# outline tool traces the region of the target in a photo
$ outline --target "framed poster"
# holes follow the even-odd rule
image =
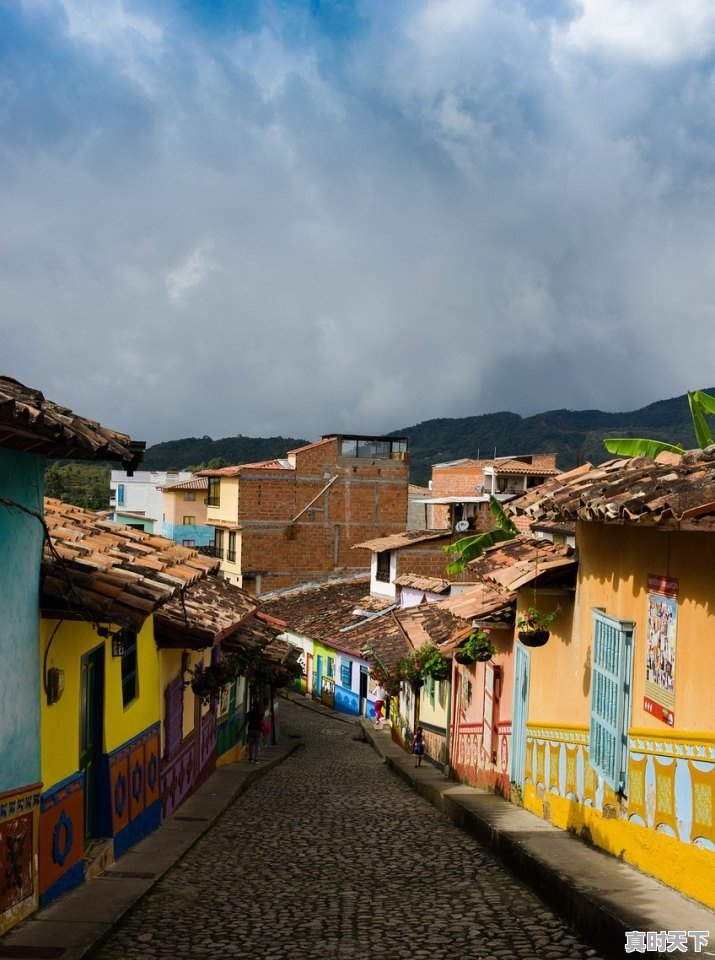
[[[644,710],[670,726],[674,726],[674,698],[676,671],[678,592],[679,583],[677,579],[653,575],[648,575],[646,648],[646,668]]]

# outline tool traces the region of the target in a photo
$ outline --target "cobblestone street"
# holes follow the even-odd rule
[[[472,839],[415,794],[387,770],[368,744],[355,740],[359,728],[282,701],[283,737],[300,734],[306,745],[240,795],[215,826],[154,889],[94,956],[98,958],[203,957],[211,958],[377,960],[382,957],[486,960],[584,958],[596,955]]]

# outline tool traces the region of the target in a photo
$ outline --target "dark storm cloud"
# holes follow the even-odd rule
[[[619,8],[614,0],[528,4],[457,0],[333,3],[189,4],[31,0],[2,13],[0,167],[2,369],[78,410],[151,441],[193,434],[278,433],[314,437],[329,429],[375,432],[433,417],[509,408],[526,414],[550,407],[626,408],[711,382],[714,208],[712,83],[715,21],[705,1],[676,9],[664,0],[645,0]]]

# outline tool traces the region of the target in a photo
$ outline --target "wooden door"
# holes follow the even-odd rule
[[[98,836],[98,824],[100,820],[99,804],[100,800],[99,785],[99,767],[103,751],[104,664],[104,646],[95,649],[81,658],[81,692],[80,769],[84,774],[85,825],[85,843]]]

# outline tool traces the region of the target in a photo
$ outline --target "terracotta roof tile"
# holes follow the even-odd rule
[[[364,615],[355,614],[355,610],[366,609],[360,605],[365,601],[366,590],[369,586],[369,577],[360,577],[347,580],[336,580],[318,584],[305,585],[280,592],[268,598],[263,598],[262,611],[279,618],[291,629],[315,640],[328,642],[333,645],[339,644],[339,649],[353,649],[354,645],[351,638],[341,632],[344,628],[364,621]]]
[[[504,461],[495,461],[493,467],[493,471],[495,475],[509,475],[552,476],[559,473],[557,468],[540,467],[515,458]]]
[[[409,655],[412,651],[412,647],[405,633],[395,615],[395,611],[389,611],[382,616],[366,622],[350,631],[350,640],[355,646],[369,660],[377,659],[388,672],[399,658]]]
[[[440,529],[442,530],[410,530],[359,543],[353,545],[352,549],[368,549],[375,552],[397,549],[416,543],[442,538],[452,538],[451,530]]]
[[[283,470],[290,471],[295,469],[285,460],[277,459],[248,463],[219,468],[203,470],[199,472],[197,476],[206,478],[211,477],[235,477],[246,471],[257,470]]]
[[[418,590],[439,594],[448,591],[451,587],[451,580],[406,573],[397,577],[393,582],[396,586],[412,588]]]
[[[210,575],[188,587],[180,594],[172,598],[159,609],[155,616],[155,636],[160,647],[169,646],[200,648],[213,645],[236,630],[243,621],[257,610],[259,603],[245,591],[226,580],[215,575]]]
[[[556,478],[509,503],[510,512],[525,514],[533,521],[548,520],[572,521],[633,522],[686,527],[695,519],[715,514],[715,447],[706,450],[689,451],[681,457],[619,459],[608,461],[595,468],[589,464]]]
[[[120,461],[127,470],[136,469],[143,456],[145,444],[132,441],[128,435],[114,431],[74,413],[70,410],[46,399],[41,392],[25,386],[13,378],[0,375],[0,446],[18,450],[37,453],[47,457],[88,460]]]
[[[170,492],[186,490],[193,491],[208,490],[208,478],[204,476],[196,476],[194,478],[173,484],[165,485],[157,488],[164,492]]]
[[[139,629],[146,618],[156,607],[168,601],[182,589],[196,582],[219,566],[216,560],[200,555],[194,550],[130,527],[109,521],[101,515],[49,498],[45,498],[45,519],[54,551],[45,543],[42,568],[42,601],[55,607],[59,604],[73,609],[79,606],[84,612],[133,629]]]

